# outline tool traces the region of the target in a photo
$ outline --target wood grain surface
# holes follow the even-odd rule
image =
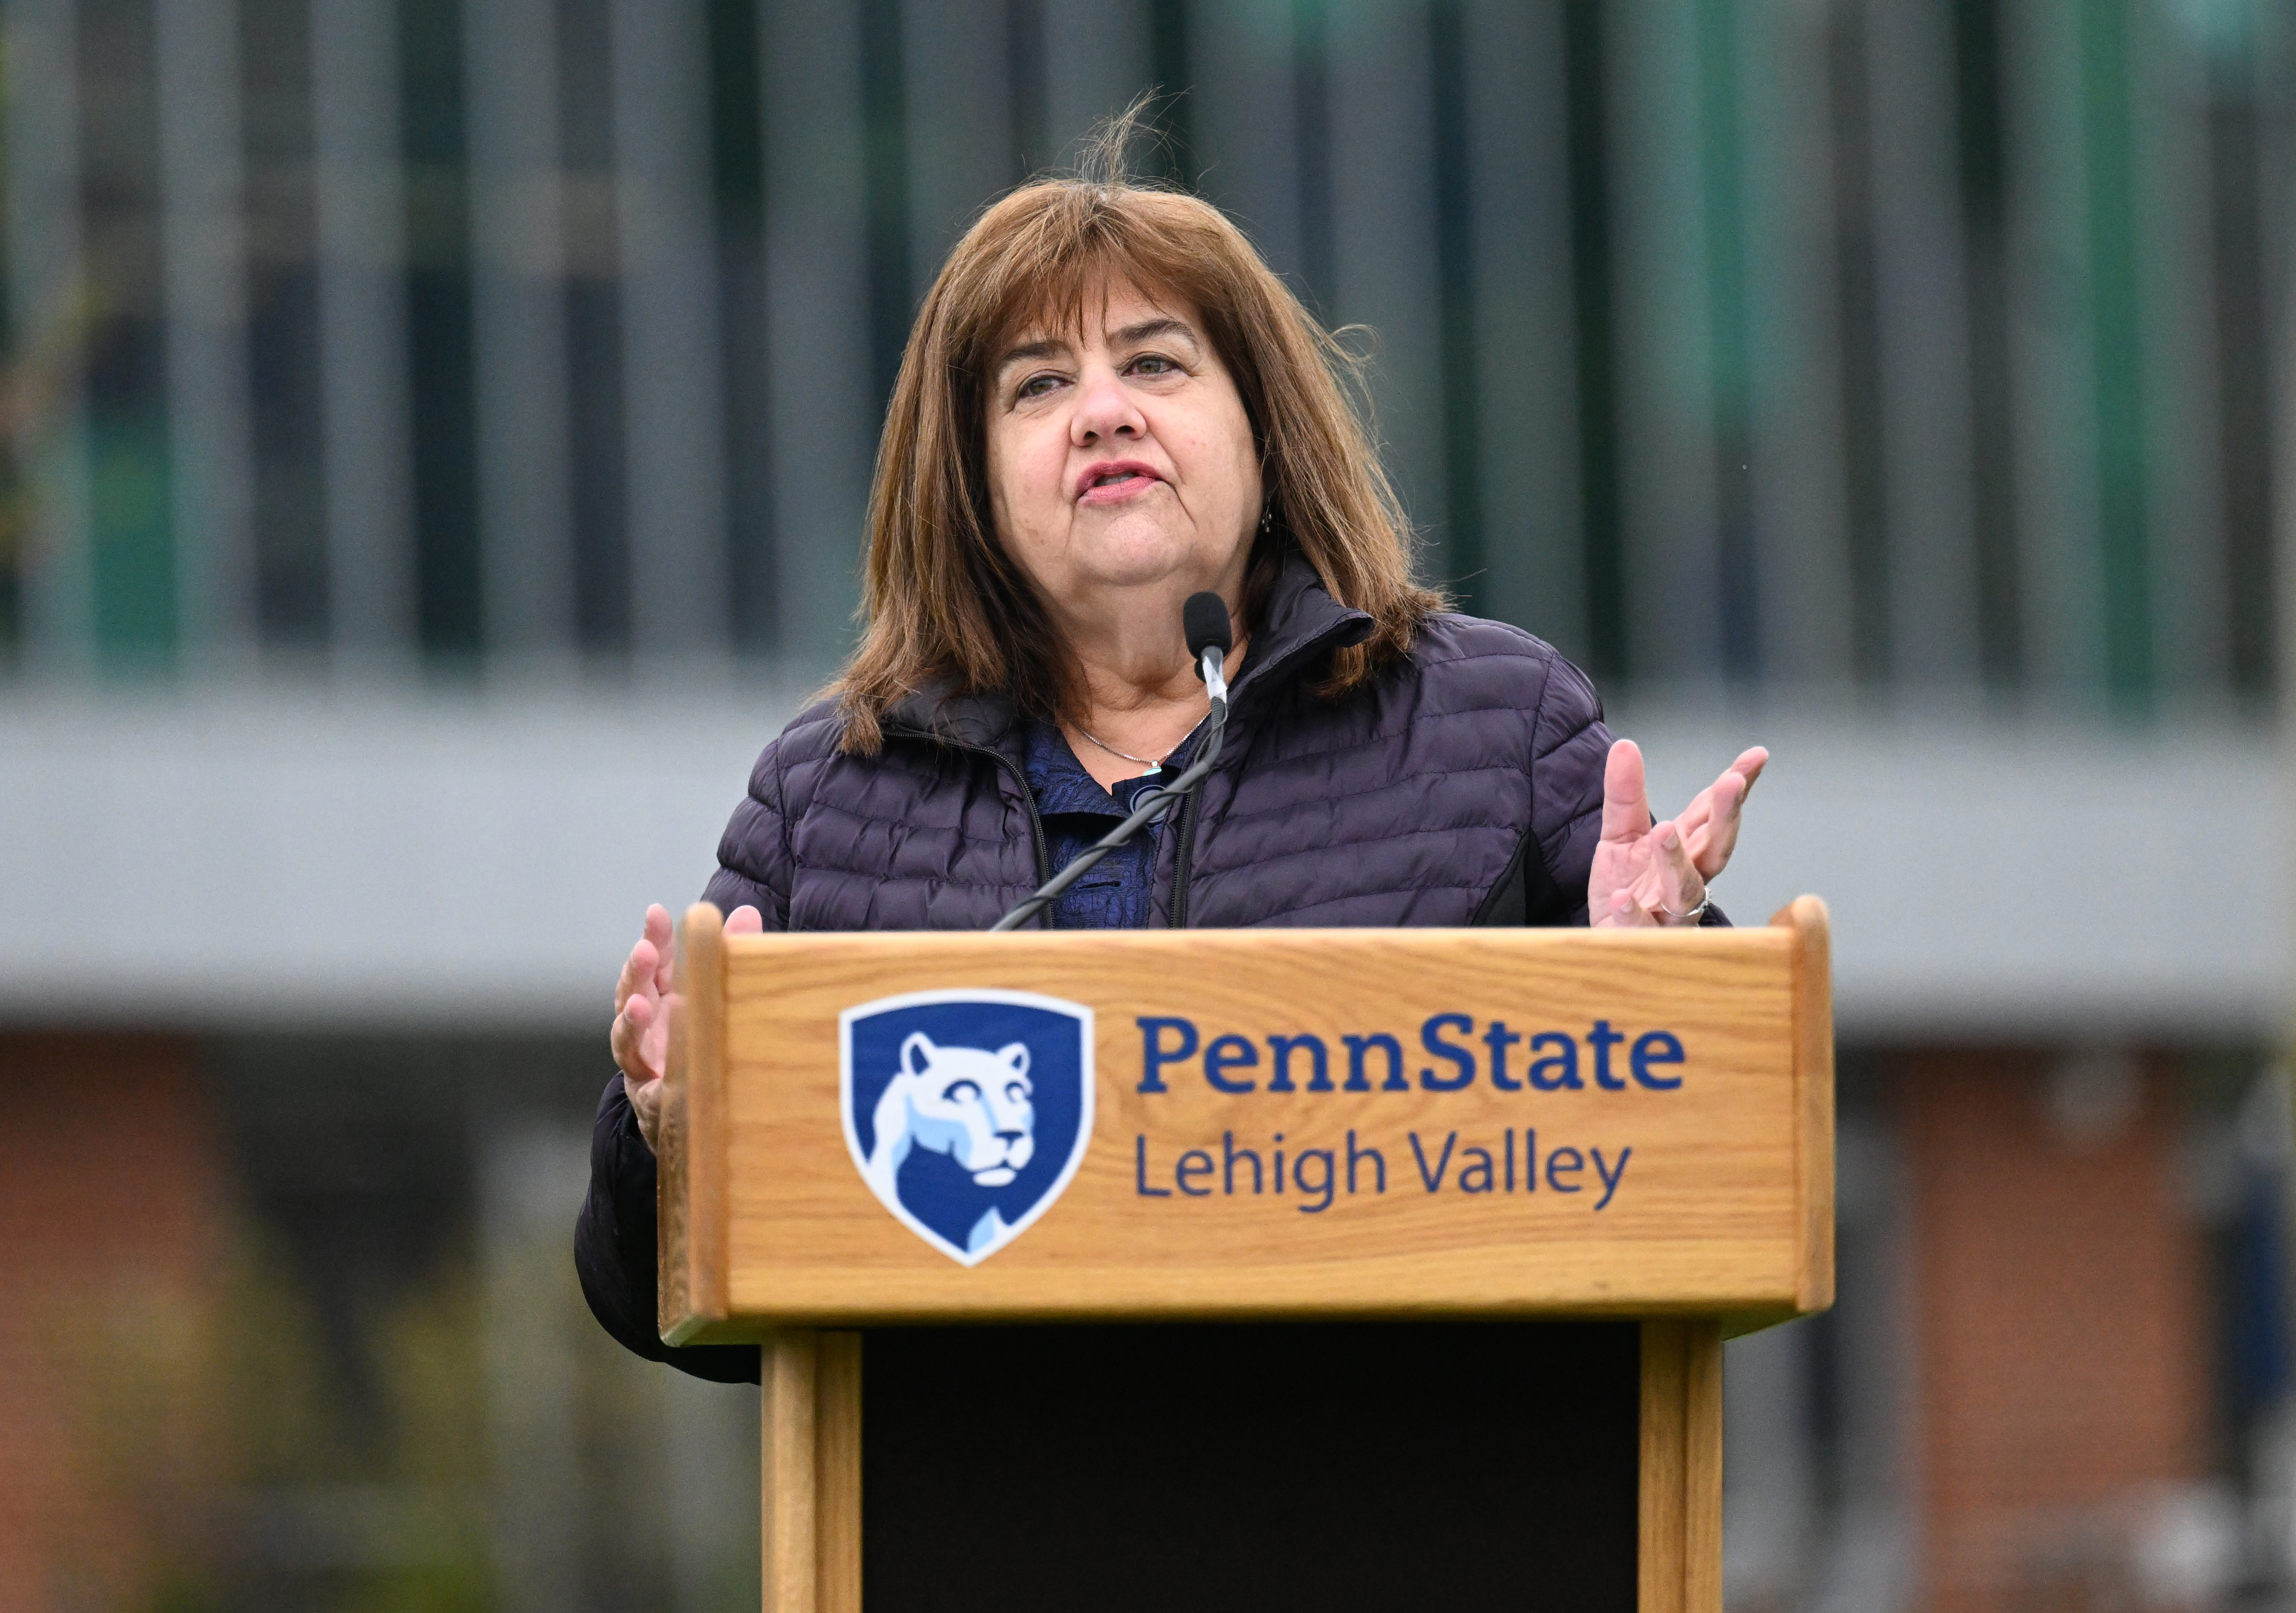
[[[1824,905],[1805,897],[1769,928],[1706,931],[1303,930],[724,937],[689,914],[687,969],[689,996],[722,967],[721,996],[680,1004],[695,1025],[673,1051],[673,1111],[662,1168],[665,1257],[676,1224],[686,1275],[664,1268],[663,1333],[679,1341],[759,1337],[767,1326],[961,1319],[1596,1314],[1783,1318],[1827,1303],[1832,1287],[1832,1069]],[[839,1106],[840,1012],[882,998],[934,989],[1039,993],[1092,1009],[1096,1115],[1080,1167],[1061,1198],[1011,1243],[969,1268],[927,1242],[876,1200],[849,1148]],[[1200,1054],[1160,1067],[1162,1091],[1144,1091],[1144,1018],[1189,1020]],[[1537,1032],[1573,1037],[1578,1085],[1544,1092],[1523,1081]],[[1345,1037],[1385,1032],[1404,1052],[1404,1090],[1388,1090],[1384,1052],[1366,1053],[1367,1091],[1347,1091]],[[1273,1037],[1320,1036],[1333,1090],[1311,1091],[1305,1052],[1292,1062],[1292,1091],[1273,1092]],[[1250,1093],[1215,1091],[1200,1051],[1223,1035],[1243,1038],[1258,1063],[1213,1072]],[[1432,1090],[1458,1069],[1421,1039],[1434,1015],[1463,1016],[1433,1033],[1476,1061],[1462,1090]],[[1633,1042],[1656,1030],[1679,1040],[1683,1060],[1631,1073]],[[1269,1178],[1280,1147],[1292,1172],[1283,1191],[1250,1191],[1252,1165],[1227,1151],[1250,1150]],[[1488,1041],[1494,1020],[1527,1039],[1506,1049],[1511,1091],[1494,1082]],[[1305,1150],[1335,1184],[1320,1208],[1296,1175]],[[1595,1079],[1596,1021],[1611,1032],[1607,1086]],[[1353,1194],[1343,1184],[1351,1132],[1360,1167]],[[694,1235],[696,1217],[723,1224],[722,1243]],[[1180,1156],[1202,1150],[1184,1183]]]
[[[1793,938],[1794,1054],[1799,1097],[1797,1164],[1803,1224],[1794,1309],[1804,1314],[1830,1308],[1834,1294],[1834,1038],[1831,997],[1829,916],[1822,901],[1806,895],[1773,916],[1772,926],[1784,928]]]
[[[863,1474],[862,1421],[864,1406],[863,1336],[856,1331],[819,1333],[816,1383],[816,1545],[818,1576],[815,1613],[862,1613]]]
[[[1638,1613],[1722,1613],[1723,1341],[1719,1323],[1710,1321],[1645,1322],[1643,1332],[1638,1588]]]
[[[765,1613],[824,1613],[819,1549],[820,1438],[817,1409],[821,1336],[810,1330],[783,1330],[767,1335],[760,1344],[763,1600]]]
[[[727,1273],[726,1139],[724,1046],[726,959],[721,916],[713,905],[700,903],[688,910],[680,926],[675,964],[663,1108],[660,1115],[658,1162],[658,1322],[664,1339],[679,1345],[713,1330],[724,1331],[730,1314],[725,1280]]]

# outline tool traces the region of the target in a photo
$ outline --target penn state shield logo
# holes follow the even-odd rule
[[[1047,1210],[1070,1183],[1084,1157],[1093,1124],[1094,1011],[1080,1004],[1030,993],[950,989],[880,998],[840,1013],[840,1109],[852,1159],[870,1190],[892,1215],[932,1246],[969,1268],[1008,1245]]]

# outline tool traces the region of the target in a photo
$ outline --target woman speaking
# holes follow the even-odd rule
[[[1512,626],[1456,614],[1413,578],[1411,530],[1349,394],[1349,361],[1225,215],[1199,199],[1130,184],[1112,160],[1099,176],[1027,184],[990,208],[953,250],[911,331],[879,451],[869,515],[862,643],[834,687],[763,750],[704,896],[728,914],[726,930],[985,929],[1131,812],[1132,798],[1187,764],[1209,710],[1180,628],[1184,601],[1213,591],[1234,622],[1231,708],[1217,766],[1185,803],[1073,883],[1036,922],[1054,927],[1682,925],[1717,921],[1706,889],[1731,856],[1744,798],[1767,757],[1750,749],[1675,818],[1652,823],[1639,751],[1606,731],[1589,681],[1546,643]],[[710,1379],[755,1380],[754,1347],[665,1347],[655,1331],[655,1136],[667,1039],[670,923],[657,905],[620,975],[611,1044],[619,1072],[602,1100],[576,1257],[586,1295],[603,1324],[629,1349]]]

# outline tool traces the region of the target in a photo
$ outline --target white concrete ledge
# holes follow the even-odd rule
[[[262,692],[102,700],[12,698],[0,710],[0,1019],[18,1025],[602,1029],[614,971],[649,899],[678,907],[699,891],[752,757],[795,705],[786,691],[705,695],[329,698]],[[2140,735],[1806,716],[1746,720],[1644,711],[1619,724],[1645,744],[1662,810],[1682,802],[1748,740],[1771,744],[1776,761],[1751,803],[1745,842],[1717,894],[1740,922],[1755,922],[1802,890],[1824,895],[1835,913],[1839,1017],[1845,1035],[1865,1039],[2278,1037],[2292,1003],[2287,798],[2271,736],[2236,728]]]
[[[2287,847],[2288,801],[2276,741],[2268,732],[2229,726],[2144,731],[1792,716],[1712,721],[1655,713],[1620,722],[1652,757],[1657,809],[1673,811],[1751,741],[1768,744],[1774,762],[1749,803],[1744,840],[1715,893],[1738,922],[1757,922],[1804,890],[1824,896],[1833,912],[1839,1025],[1852,1036],[1917,1041],[2029,1036],[2078,1040],[2156,1036],[2205,1043],[2282,1037],[2288,1027],[2296,935]]]
[[[616,970],[652,899],[677,910],[699,894],[752,759],[795,706],[784,692],[757,696],[473,700],[191,696],[172,703],[45,703],[0,708],[0,1012],[18,1023],[89,1020],[215,1027],[398,1026],[603,1027]]]

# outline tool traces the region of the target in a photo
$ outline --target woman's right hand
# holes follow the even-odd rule
[[[642,935],[626,962],[615,991],[615,1016],[610,1037],[614,1060],[622,1074],[625,1089],[648,1149],[656,1149],[666,1062],[673,976],[672,926],[667,909],[657,903],[647,909]],[[727,917],[724,929],[727,935],[762,933],[762,919],[758,907],[743,905]]]

